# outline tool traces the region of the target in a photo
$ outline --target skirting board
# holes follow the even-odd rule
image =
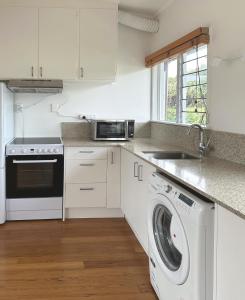
[[[121,209],[117,209],[99,208],[68,208],[70,209],[65,209],[65,218],[71,219],[72,218],[119,218],[123,217],[123,213],[122,213]]]

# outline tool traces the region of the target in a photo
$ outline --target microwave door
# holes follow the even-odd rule
[[[96,139],[115,140],[123,140],[127,138],[127,127],[126,122],[122,121],[123,122],[98,122],[97,124],[96,135]]]

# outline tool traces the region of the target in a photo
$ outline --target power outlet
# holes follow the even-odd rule
[[[60,108],[60,104],[51,104],[51,112],[58,112]]]

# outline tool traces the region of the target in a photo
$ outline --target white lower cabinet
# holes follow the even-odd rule
[[[120,147],[114,147],[108,148],[104,147],[65,147],[65,189],[64,206],[65,210],[73,210],[73,215],[79,216],[79,209],[83,209],[80,213],[81,217],[86,217],[99,216],[101,212],[105,216],[122,216],[120,206]],[[96,209],[94,208],[103,209],[103,211],[93,211],[89,210],[87,214],[84,211],[84,209]],[[109,210],[107,215],[105,209]]]
[[[215,291],[214,300],[245,300],[245,283],[244,279],[245,261],[245,240],[244,236],[245,230],[245,220],[224,208],[220,206],[216,205],[215,246],[216,251],[215,256]]]
[[[79,183],[102,182],[106,182],[107,178],[107,161],[105,160],[67,160],[66,163],[66,183]]]
[[[134,155],[123,149],[122,148],[121,159],[121,193],[122,209],[126,219],[134,232],[145,251],[148,252],[148,233],[147,222],[148,208],[150,199],[149,190],[149,179],[152,173],[155,172],[155,168],[149,164],[142,160],[138,158]]]
[[[106,184],[104,183],[93,183],[91,184],[67,184],[66,187],[66,205],[70,207],[102,207],[106,207]]]
[[[121,206],[121,192],[120,194],[121,188],[121,178],[120,174],[121,166],[121,149],[118,147],[112,147],[108,149],[108,155],[107,176],[107,207],[110,208],[120,208]]]

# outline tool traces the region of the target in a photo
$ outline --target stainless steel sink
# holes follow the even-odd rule
[[[195,159],[199,159],[199,158],[189,154],[182,152],[174,152],[156,151],[144,151],[142,152],[150,158],[153,158],[157,160],[186,160]]]

